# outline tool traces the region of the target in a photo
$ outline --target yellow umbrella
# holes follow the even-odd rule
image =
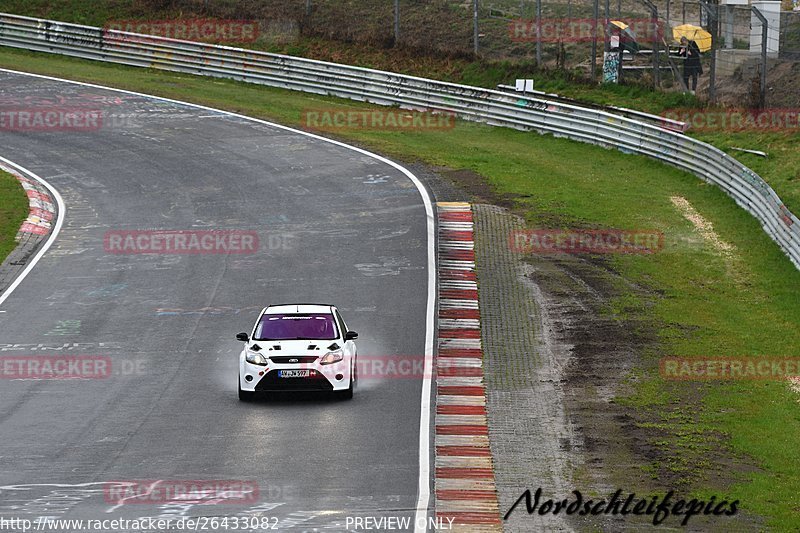
[[[610,24],[611,24],[623,30],[628,28],[628,25],[621,21],[610,20]]]
[[[686,24],[677,26],[672,29],[674,39],[679,41],[681,37],[686,37],[688,40],[695,41],[700,51],[705,52],[711,49],[711,34],[702,28],[700,27],[689,24]]]

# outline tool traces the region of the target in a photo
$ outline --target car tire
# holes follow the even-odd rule
[[[254,398],[256,392],[250,391],[246,391],[242,390],[240,382],[238,388],[238,399],[243,402],[251,402]]]

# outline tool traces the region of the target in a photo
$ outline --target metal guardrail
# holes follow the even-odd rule
[[[690,127],[687,123],[631,109],[613,106],[605,106],[597,104],[589,104],[559,95],[536,90],[524,91],[519,91],[516,86],[500,84],[497,89],[507,92],[513,92],[523,97],[530,96],[534,98],[539,98],[564,104],[574,105],[589,109],[605,111],[628,118],[640,121],[648,124],[658,126],[666,129],[683,133]]]
[[[540,132],[650,157],[687,171],[710,183],[716,184],[759,221],[766,232],[800,270],[800,220],[785,207],[773,189],[757,174],[717,148],[656,125],[602,111],[542,98],[520,97],[509,93],[357,67],[249,50],[190,42],[0,13],[0,45],[142,67],[226,78],[276,87],[412,109],[454,113],[462,118],[492,125]]]

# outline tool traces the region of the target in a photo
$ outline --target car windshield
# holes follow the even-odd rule
[[[319,313],[309,313],[307,314],[267,314],[262,317],[255,332],[255,340],[333,340],[337,338],[338,334],[334,318],[331,314]]]

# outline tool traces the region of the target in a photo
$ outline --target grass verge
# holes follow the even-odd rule
[[[28,199],[18,180],[12,174],[0,171],[0,263],[2,263],[8,255],[16,246],[15,237],[22,223],[28,215]]]
[[[647,287],[649,296],[629,295],[608,310],[621,317],[633,313],[659,327],[659,344],[653,353],[642,356],[640,368],[634,369],[633,392],[621,401],[651,419],[665,453],[654,463],[640,456],[642,471],[651,472],[667,468],[693,492],[700,495],[724,492],[725,497],[740,499],[743,512],[763,517],[774,529],[789,530],[796,525],[800,487],[800,463],[796,459],[796,443],[800,441],[800,408],[797,397],[784,382],[750,382],[697,384],[662,381],[653,365],[662,355],[710,356],[756,355],[797,356],[800,352],[800,298],[800,274],[763,232],[757,222],[718,189],[690,175],[648,159],[547,136],[461,122],[453,129],[407,131],[339,130],[336,136],[405,161],[417,161],[452,169],[468,169],[481,175],[497,192],[515,197],[516,209],[534,226],[548,225],[659,230],[666,235],[666,245],[659,254],[611,257],[609,264],[631,284]],[[0,64],[6,67],[87,81],[213,106],[300,127],[305,109],[371,109],[362,104],[239,83],[0,49]],[[673,204],[672,197],[683,197],[710,222],[719,238],[732,246],[726,254],[704,238]],[[711,473],[725,468],[739,471],[735,484],[722,487]],[[724,457],[706,455],[711,437]],[[622,463],[617,471],[622,472],[630,466]]]

